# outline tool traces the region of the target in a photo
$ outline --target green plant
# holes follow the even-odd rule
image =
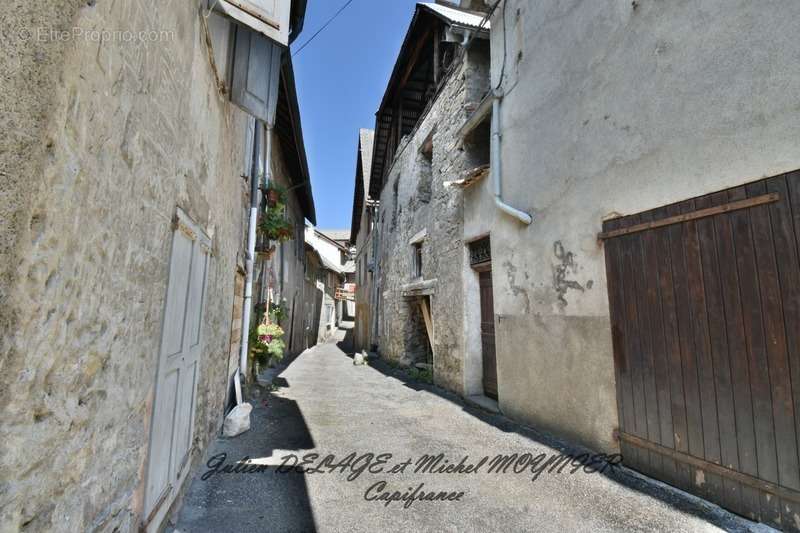
[[[432,371],[428,369],[424,369],[419,371],[418,377],[417,379],[425,383],[432,384],[433,382],[433,378]]]
[[[270,303],[269,308],[269,317],[271,321],[275,323],[279,323],[283,321],[287,314],[287,309],[283,302],[278,303]]]
[[[266,190],[266,194],[268,205],[273,206],[280,204],[286,204],[287,200],[287,190],[273,180],[267,184]]]
[[[270,342],[274,338],[279,338],[284,335],[284,331],[278,324],[274,323],[267,324],[261,324],[257,327],[257,331],[259,336],[259,340],[263,342]]]
[[[269,206],[262,215],[259,224],[259,230],[265,234],[271,240],[276,240],[282,242],[287,241],[292,239],[294,232],[294,226],[286,219],[284,214],[285,204],[278,202],[273,206]]]
[[[265,344],[259,340],[258,325],[253,324],[249,331],[249,340],[248,344],[251,357],[261,365],[266,366],[269,361],[269,355]]]
[[[267,351],[272,361],[275,362],[282,360],[284,356],[285,344],[283,340],[279,338],[275,338],[267,344]]]
[[[283,359],[285,348],[285,343],[282,339],[284,331],[279,325],[272,323],[254,325],[249,332],[249,341],[250,351],[254,359],[261,365],[265,366],[279,361]]]
[[[434,381],[433,380],[432,371],[428,369],[419,369],[415,367],[411,367],[406,370],[406,374],[410,379],[430,384]]]

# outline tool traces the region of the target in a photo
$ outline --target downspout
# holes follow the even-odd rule
[[[238,405],[243,402],[242,391],[242,376],[246,376],[248,364],[249,338],[253,285],[257,221],[258,215],[258,189],[260,177],[259,168],[261,139],[263,124],[257,120],[254,135],[254,145],[250,189],[250,208],[248,230],[246,264],[246,277],[244,291],[243,311],[240,344],[240,358],[235,387]],[[271,159],[271,127],[267,124],[266,145],[266,154],[264,168],[265,181],[269,182],[271,171],[270,165]]]
[[[494,90],[492,98],[491,141],[491,151],[490,170],[492,178],[495,202],[496,205],[499,209],[527,225],[532,224],[532,219],[531,215],[513,207],[504,202],[502,198],[502,177],[500,151],[501,142],[500,111],[500,106],[503,95],[503,89],[499,86]],[[473,33],[465,28],[461,46],[467,48],[471,43]]]
[[[513,207],[504,202],[502,198],[502,189],[501,144],[500,107],[503,96],[502,89],[496,89],[493,93],[491,127],[491,150],[490,171],[493,185],[495,205],[501,210],[525,224],[529,226],[532,222],[531,215]]]
[[[380,259],[379,261],[380,243],[380,226],[379,221],[380,210],[378,206],[372,206],[373,214],[371,218],[373,222],[372,235],[372,241],[373,273],[372,294],[370,295],[372,308],[374,311],[372,318],[372,323],[370,326],[372,330],[371,339],[371,345],[377,345],[378,338],[379,302]]]

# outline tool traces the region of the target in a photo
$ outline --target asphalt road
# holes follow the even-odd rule
[[[218,438],[186,493],[175,527],[180,532],[379,531],[594,531],[662,531],[767,530],[691,496],[647,480],[624,469],[606,466],[605,473],[586,473],[584,468],[548,468],[532,480],[547,458],[580,451],[549,437],[463,404],[458,398],[432,387],[405,381],[398,372],[378,362],[358,367],[334,342],[309,349],[294,360],[277,378],[280,388],[250,400],[254,405],[250,431],[233,439]],[[431,471],[468,457],[458,473],[413,472],[424,455],[445,455]],[[499,454],[527,455],[513,468],[489,474],[492,459]],[[286,472],[295,460],[282,458],[293,455],[300,459],[311,453],[303,473]],[[252,472],[225,472],[245,457]],[[489,458],[474,472],[464,471],[484,457]]]

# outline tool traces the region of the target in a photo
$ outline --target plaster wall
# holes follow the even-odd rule
[[[533,223],[526,227],[493,207],[489,180],[466,193],[465,237],[491,231],[500,406],[506,414],[602,450],[617,449],[611,433],[618,424],[603,247],[595,239],[604,219],[645,210],[799,168],[800,107],[798,103],[800,43],[794,37],[800,6],[797,2],[702,1],[608,0],[581,2],[505,0],[492,17],[492,77],[496,85],[503,70],[505,94],[501,109],[503,196],[508,203],[533,215]]]

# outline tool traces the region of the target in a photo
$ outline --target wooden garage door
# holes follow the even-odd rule
[[[800,171],[606,222],[600,236],[604,241],[607,271],[622,450],[627,465],[710,500],[743,515],[786,529],[800,530],[800,472],[798,461],[800,418]]]

